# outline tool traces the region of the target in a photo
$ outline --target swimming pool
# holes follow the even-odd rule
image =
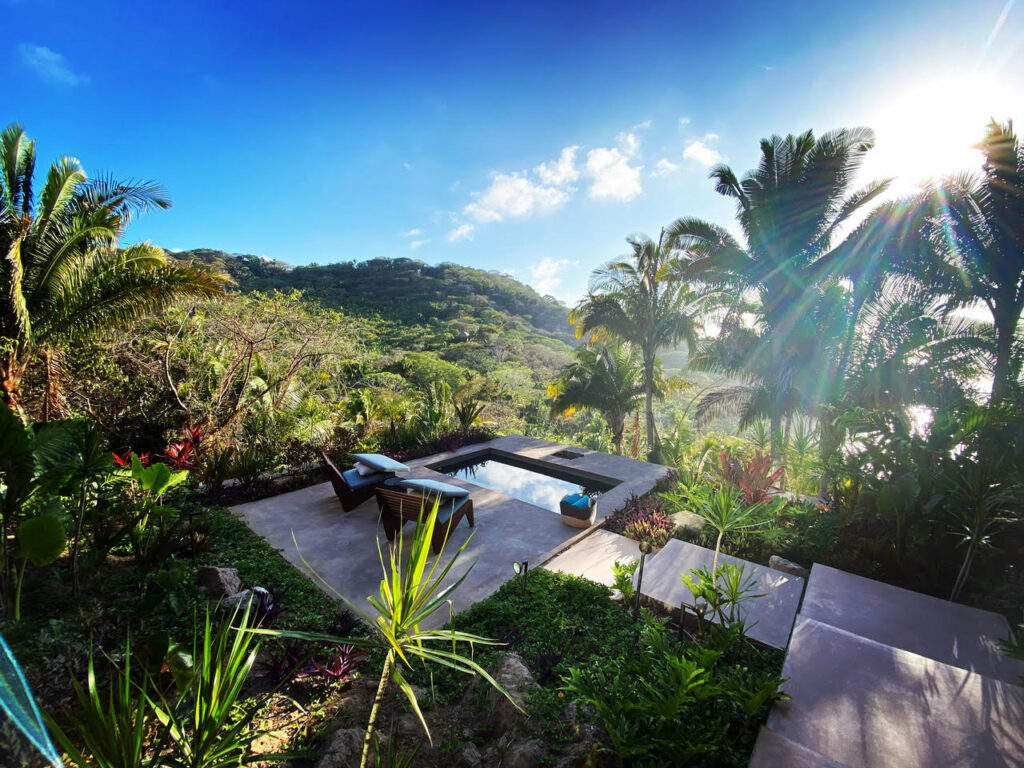
[[[441,464],[431,468],[440,472],[552,511],[559,512],[559,502],[566,495],[580,492],[595,496],[614,487],[614,483],[593,480],[549,467],[542,467],[503,456],[489,453]]]

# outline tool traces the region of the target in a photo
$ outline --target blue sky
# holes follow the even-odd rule
[[[733,208],[707,182],[708,165],[723,159],[742,172],[756,161],[758,139],[767,134],[865,124],[877,129],[879,142],[864,176],[897,176],[900,191],[927,174],[947,172],[977,161],[971,149],[989,114],[1024,122],[1024,5],[1011,2],[701,3],[234,3],[133,3],[0,0],[8,36],[0,64],[12,94],[5,122],[19,120],[36,140],[41,161],[72,153],[93,173],[157,180],[167,188],[175,205],[132,224],[129,240],[149,239],[169,249],[204,247],[259,254],[296,264],[409,256],[504,271],[568,302],[580,296],[591,268],[625,251],[624,237],[641,231],[651,235],[682,214],[729,224]]]

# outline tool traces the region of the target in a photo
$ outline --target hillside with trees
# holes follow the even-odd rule
[[[245,254],[232,254],[205,248],[176,253],[178,259],[201,262],[222,270],[231,276],[242,292],[263,292],[301,290],[307,298],[318,300],[325,308],[342,309],[351,314],[373,315],[407,324],[449,323],[470,333],[472,323],[505,327],[527,334],[539,334],[567,341],[572,341],[572,332],[566,320],[567,308],[553,297],[540,295],[530,287],[505,274],[448,263],[432,266],[410,258],[355,260],[323,265],[317,264],[293,267],[283,262]]]

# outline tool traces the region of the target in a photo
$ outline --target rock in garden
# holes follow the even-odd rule
[[[680,511],[672,514],[671,517],[673,524],[677,529],[682,529],[689,535],[696,536],[701,530],[706,521],[700,516],[694,513],[687,511]]]
[[[361,758],[364,732],[361,728],[351,728],[349,729],[340,729],[334,733],[326,752],[317,764],[316,768],[349,768],[349,766],[358,765]]]
[[[479,751],[475,744],[471,743],[467,743],[460,748],[455,757],[455,768],[479,768],[483,762]]]
[[[538,739],[532,739],[528,741],[513,744],[505,754],[501,762],[502,768],[534,768],[539,765],[547,753],[545,743]]]
[[[769,560],[769,567],[775,570],[781,571],[807,580],[810,571],[798,564],[776,555],[772,555]]]
[[[517,654],[509,654],[502,658],[493,676],[495,680],[512,698],[519,707],[524,707],[525,699],[531,692],[539,687],[529,671]],[[512,702],[498,690],[492,687],[488,692],[488,700],[494,710],[498,728],[502,731],[506,730],[522,715]]]
[[[241,590],[241,581],[236,568],[207,567],[200,567],[197,573],[198,591],[209,598],[219,598],[237,593]]]
[[[265,589],[261,587],[256,587],[252,589],[246,589],[229,595],[220,601],[219,607],[223,609],[230,610],[239,609],[244,610],[245,607],[252,599],[254,608],[261,608],[264,610],[268,610],[272,607],[273,603],[270,593]]]

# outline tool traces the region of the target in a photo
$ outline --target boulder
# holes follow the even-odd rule
[[[246,589],[229,595],[220,600],[219,607],[227,610],[244,609],[252,600],[252,611],[260,610],[267,611],[273,606],[273,601],[269,591],[261,587],[255,587],[251,589]]]
[[[465,743],[456,754],[454,764],[455,768],[479,768],[482,764],[481,754],[475,744],[471,743]]]
[[[507,730],[522,714],[516,706],[523,708],[527,696],[539,687],[529,671],[518,655],[513,653],[502,657],[497,669],[493,675],[495,680],[511,697],[515,705],[504,695],[492,686],[487,692],[488,700],[495,713],[497,727],[501,731]]]
[[[589,703],[585,703],[580,707],[577,702],[573,701],[563,709],[562,720],[570,722],[575,722],[579,719],[588,722],[592,721],[596,713],[594,705]]]
[[[532,739],[527,741],[514,743],[505,754],[501,761],[502,768],[535,768],[547,754],[547,749],[543,741],[539,739]]]
[[[802,578],[806,580],[809,575],[809,571],[798,564],[783,558],[777,555],[772,555],[769,560],[769,568]]]
[[[697,536],[701,530],[706,521],[703,517],[694,513],[687,511],[680,511],[672,514],[671,518],[674,525],[677,529],[682,529],[688,536]]]
[[[200,567],[197,572],[198,591],[210,599],[217,599],[237,593],[241,590],[241,581],[236,568],[207,567]]]
[[[359,728],[350,728],[335,731],[326,752],[316,765],[316,768],[349,768],[349,766],[358,765],[361,758],[363,744],[364,730]]]

